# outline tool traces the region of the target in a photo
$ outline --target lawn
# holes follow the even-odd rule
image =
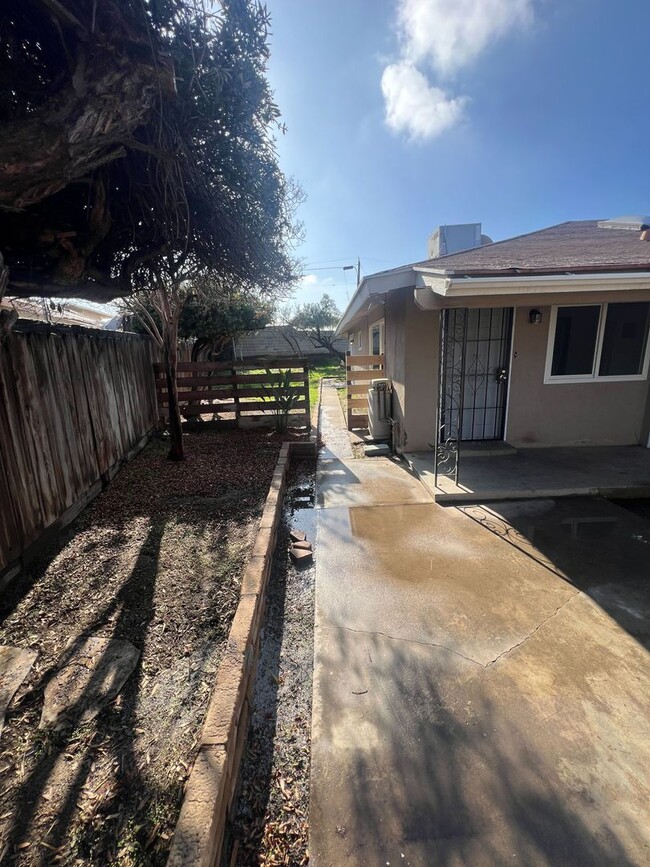
[[[345,367],[344,363],[332,358],[327,359],[310,365],[309,372],[309,382],[310,404],[312,408],[317,405],[319,394],[320,380],[325,377],[330,378],[345,379]]]
[[[167,442],[155,439],[78,518],[28,572],[21,585],[3,598],[0,643],[38,651],[36,662],[8,712],[0,746],[0,783],[3,805],[0,817],[0,862],[28,865],[47,863],[75,864],[164,865],[180,806],[183,787],[195,755],[198,735],[239,595],[240,577],[250,551],[282,439],[268,431],[186,433],[186,461],[177,465],[166,460]],[[44,691],[63,663],[89,637],[126,640],[139,651],[139,662],[118,696],[90,722],[75,721],[62,731],[39,727]]]

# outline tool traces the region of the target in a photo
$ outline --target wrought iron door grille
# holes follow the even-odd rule
[[[461,441],[491,441],[503,439],[504,432],[511,330],[512,322],[512,308],[482,308],[468,310],[466,316],[467,321],[465,344],[465,368],[463,394],[463,418],[461,428]]]
[[[439,346],[439,382],[435,464],[435,475],[449,476],[458,481],[461,442],[475,440],[501,440],[504,434],[508,372],[513,312],[511,308],[460,308],[441,311]]]

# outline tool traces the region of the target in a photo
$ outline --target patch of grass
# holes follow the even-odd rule
[[[309,374],[310,407],[313,408],[318,400],[320,381],[323,377],[344,379],[345,369],[344,363],[330,357],[329,359],[310,365]],[[338,393],[344,394],[344,389]]]

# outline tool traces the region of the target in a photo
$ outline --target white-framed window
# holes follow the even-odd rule
[[[648,349],[648,336],[650,329],[650,301],[552,306],[544,383],[581,382],[598,381],[603,382],[640,380],[647,378],[650,355]]]
[[[357,348],[360,352],[362,349],[362,330],[357,331]]]
[[[381,355],[384,351],[384,320],[380,320],[371,324],[369,328],[369,354],[374,355]]]

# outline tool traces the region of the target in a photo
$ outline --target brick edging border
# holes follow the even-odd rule
[[[253,549],[243,575],[239,601],[231,626],[224,654],[217,672],[215,685],[208,707],[199,742],[199,751],[188,780],[166,867],[214,867],[221,861],[225,830],[236,797],[239,769],[247,735],[251,701],[260,644],[260,629],[264,618],[267,586],[281,516],[287,469],[292,456],[308,457],[317,455],[317,431],[312,431],[309,441],[284,443],[281,448],[265,504]]]

